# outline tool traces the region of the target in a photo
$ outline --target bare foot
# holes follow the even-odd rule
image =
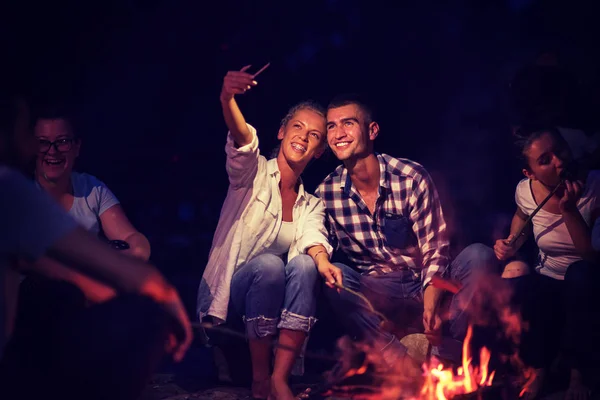
[[[308,388],[303,391],[304,392],[299,393],[296,397],[296,399],[306,399],[310,396],[311,390],[311,388]]]
[[[271,394],[270,399],[275,400],[294,400],[294,396],[286,380],[281,379],[272,377],[271,380]]]
[[[252,386],[251,390],[253,398],[258,399],[268,399],[270,395],[271,391],[271,384],[270,377],[262,380],[255,380],[252,382]]]

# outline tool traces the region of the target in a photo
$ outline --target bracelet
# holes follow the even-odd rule
[[[313,260],[316,262],[317,258],[318,255],[322,253],[328,253],[324,250],[320,250],[313,256]]]

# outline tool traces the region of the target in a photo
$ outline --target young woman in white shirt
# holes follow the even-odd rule
[[[339,270],[328,261],[332,250],[324,224],[325,210],[321,200],[305,192],[300,175],[311,160],[319,157],[326,149],[326,123],[323,109],[316,103],[304,102],[292,107],[281,123],[277,136],[281,143],[276,157],[270,160],[261,155],[256,130],[246,122],[234,97],[244,93],[257,84],[253,75],[249,74],[245,66],[241,71],[229,71],[224,79],[220,99],[225,121],[229,129],[226,146],[226,167],[230,184],[213,240],[208,262],[199,287],[197,311],[200,320],[208,319],[217,324],[226,322],[229,306],[244,319],[249,342],[253,374],[252,397],[259,398],[293,399],[293,395],[288,385],[289,375],[311,328],[315,322],[316,298],[321,273],[330,286],[332,274],[339,283],[342,275]],[[277,334],[279,346],[276,351],[272,375],[270,371],[271,344]]]
[[[592,246],[599,232],[593,228],[600,214],[600,171],[577,171],[562,182],[565,169],[573,160],[568,145],[556,129],[533,130],[519,138],[517,143],[524,165],[523,172],[526,177],[517,186],[515,196],[517,209],[512,221],[509,238],[496,241],[494,248],[498,259],[508,261],[504,275],[513,284],[525,318],[530,319],[530,331],[524,335],[522,350],[524,359],[538,369],[538,383],[531,388],[532,395],[540,388],[547,369],[560,352],[569,364],[571,373],[567,394],[569,399],[587,398],[590,390],[585,386],[582,373],[598,361],[597,339],[599,334],[600,314],[595,304],[597,283],[600,277],[599,251]],[[522,261],[512,261],[518,250],[532,233],[539,249],[538,257],[530,276],[525,276],[529,271],[529,266]],[[509,242],[524,226],[527,218],[558,185],[556,192],[532,219],[521,237],[511,246]]]

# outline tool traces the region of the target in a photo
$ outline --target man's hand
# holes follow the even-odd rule
[[[438,312],[429,309],[425,309],[423,314],[423,318],[424,332],[427,338],[432,345],[436,346],[441,344],[442,332],[442,320]]]
[[[443,290],[434,286],[429,283],[424,292],[424,305],[423,320],[424,332],[428,339],[432,345],[438,345],[441,343],[442,325],[442,321],[439,312],[439,304]]]
[[[171,288],[166,298],[161,303],[165,308],[167,312],[173,316],[180,326],[177,332],[169,336],[169,343],[166,344],[169,351],[172,351],[173,358],[175,362],[179,362],[183,359],[193,340],[193,334],[190,321],[189,320],[186,311],[178,294],[174,288]]]
[[[577,210],[577,203],[582,193],[583,183],[580,181],[564,181],[565,189],[562,197],[559,202],[559,209],[562,215],[563,213],[575,211]]]
[[[193,335],[191,325],[184,306],[176,289],[167,283],[161,275],[157,271],[146,279],[143,286],[140,291],[141,294],[148,296],[161,305],[171,315],[178,326],[175,326],[175,331],[169,336],[169,341],[166,345],[168,351],[172,352],[173,358],[175,362],[181,361],[191,344],[193,339]]]
[[[498,239],[494,246],[494,251],[497,258],[501,261],[507,260],[515,255],[517,250],[516,246],[508,244],[515,236],[511,234],[505,239]]]
[[[341,269],[332,264],[327,260],[320,261],[317,266],[317,269],[325,281],[326,285],[331,288],[335,288],[336,283],[342,286],[342,273]]]
[[[239,71],[229,71],[224,78],[220,97],[221,101],[229,101],[237,94],[242,94],[251,89],[252,87],[257,85],[257,83],[254,79],[254,76],[246,72],[252,65],[247,65]]]

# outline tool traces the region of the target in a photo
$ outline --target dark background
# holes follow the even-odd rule
[[[598,109],[598,15],[592,1],[474,0],[393,2],[346,0],[266,1],[126,0],[36,2],[24,0],[3,2],[1,32],[4,85],[20,89],[39,102],[58,101],[73,105],[77,118],[77,130],[84,140],[78,169],[98,176],[116,193],[134,224],[149,237],[153,247],[152,259],[182,291],[191,311],[227,186],[224,164],[225,127],[217,98],[225,71],[252,64],[254,71],[270,60],[272,66],[258,78],[259,85],[239,101],[248,121],[258,128],[263,150],[267,153],[273,147],[280,118],[295,103],[308,97],[325,103],[338,92],[361,91],[371,98],[382,129],[375,148],[393,156],[410,158],[423,164],[433,176],[441,195],[456,250],[476,240],[489,244],[506,233],[506,225],[514,210],[513,194],[521,172],[511,153],[511,125],[518,122],[509,97],[509,85],[516,71],[539,60],[541,54],[548,53],[576,75],[580,90],[571,102],[585,128],[593,127]],[[304,181],[310,191],[338,164],[331,155],[307,168]]]

